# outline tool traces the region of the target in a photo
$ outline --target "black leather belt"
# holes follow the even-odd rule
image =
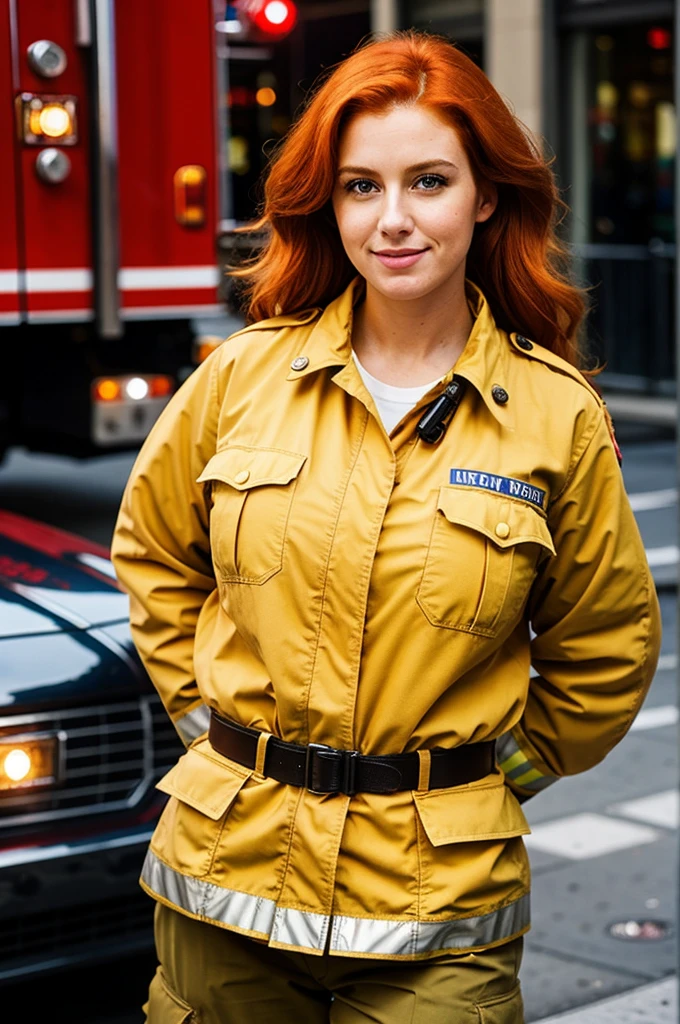
[[[415,790],[419,788],[420,760],[417,752],[395,755],[369,756],[320,744],[298,745],[271,736],[267,743],[263,774],[286,784],[307,788],[316,794],[339,793],[350,795],[361,792],[387,794],[402,790]],[[466,784],[483,778],[495,769],[495,741],[489,741],[452,748],[431,748],[429,790]],[[212,710],[208,740],[218,753],[251,769],[255,768],[260,732],[228,721]]]

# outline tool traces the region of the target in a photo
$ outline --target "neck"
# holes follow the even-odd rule
[[[397,385],[426,383],[448,372],[461,354],[473,325],[473,319],[468,306],[462,278],[459,286],[443,295],[432,293],[418,299],[401,301],[388,298],[378,292],[367,283],[365,300],[356,310],[352,334],[352,344],[361,362],[372,375],[385,382]]]

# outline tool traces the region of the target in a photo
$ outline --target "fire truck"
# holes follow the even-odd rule
[[[137,447],[181,380],[196,363],[195,319],[221,313],[216,238],[229,217],[227,62],[220,56],[219,33],[243,34],[244,24],[257,33],[283,37],[294,25],[297,10],[290,0],[242,0],[234,5],[207,0],[22,0],[0,0],[0,148],[4,182],[0,195],[0,456],[12,444],[36,450],[86,456]]]

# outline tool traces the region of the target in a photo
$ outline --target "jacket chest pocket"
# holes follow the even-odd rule
[[[488,492],[442,487],[439,492],[426,561],[417,596],[418,603],[429,621],[436,626],[460,630],[493,638],[506,626],[514,624],[521,613],[540,559],[555,551],[551,535],[541,514],[527,505]]]
[[[260,585],[281,570],[289,515],[298,475],[306,459],[305,455],[270,449],[234,446],[215,453],[196,482],[206,485],[212,505],[210,520],[211,547],[216,571],[224,582]]]

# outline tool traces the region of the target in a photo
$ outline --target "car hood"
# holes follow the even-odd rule
[[[128,599],[117,584],[107,549],[83,538],[8,512],[0,511],[0,639],[49,633],[89,629],[126,621],[128,617]]]

